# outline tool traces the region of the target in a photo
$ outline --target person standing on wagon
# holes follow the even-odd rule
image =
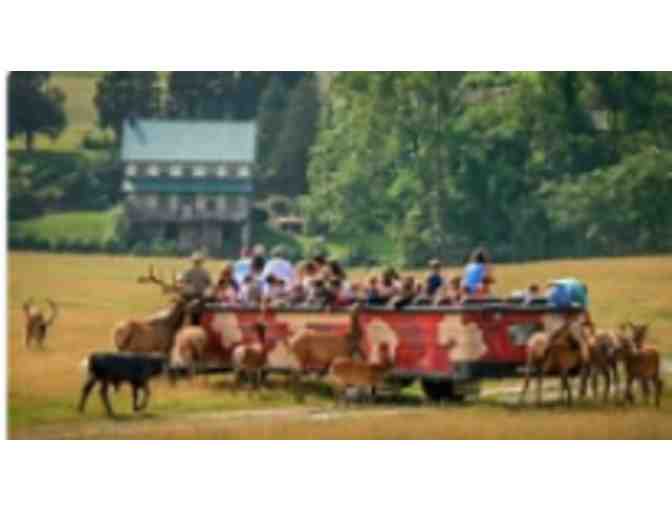
[[[465,293],[469,297],[484,297],[490,294],[490,287],[495,281],[492,268],[491,259],[484,248],[478,247],[471,255],[469,261],[464,270],[464,274],[462,280],[462,287]]]

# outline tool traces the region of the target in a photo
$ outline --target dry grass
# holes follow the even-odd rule
[[[81,381],[78,363],[89,351],[112,349],[108,333],[115,323],[127,317],[146,315],[164,304],[156,288],[134,284],[135,278],[146,270],[150,260],[142,258],[11,253],[9,259],[9,424],[11,437],[75,436],[80,437],[152,437],[311,438],[316,437],[343,438],[441,438],[445,437],[476,438],[577,438],[590,437],[649,438],[672,437],[670,380],[661,412],[641,408],[626,411],[616,408],[603,409],[584,406],[570,412],[559,409],[517,411],[487,402],[444,410],[406,407],[400,416],[362,412],[321,422],[311,419],[227,421],[225,413],[201,422],[190,417],[195,414],[258,408],[297,408],[291,396],[281,388],[266,391],[262,398],[249,399],[246,394],[233,395],[223,387],[220,379],[213,378],[209,387],[200,382],[180,384],[175,390],[160,382],[156,385],[150,415],[111,422],[101,419],[101,407],[95,394],[84,418],[73,412]],[[502,292],[523,287],[532,280],[543,282],[548,278],[575,275],[589,283],[593,315],[599,325],[612,326],[625,319],[653,321],[653,338],[664,353],[672,353],[672,258],[660,257],[630,258],[551,262],[497,267],[498,287]],[[26,352],[22,343],[20,303],[30,295],[40,298],[54,297],[62,307],[61,316],[49,336],[47,352]],[[331,400],[319,388],[309,398],[305,406],[331,407]],[[167,275],[170,268],[180,268],[184,262],[170,259],[151,259]],[[115,407],[122,413],[131,409],[126,389],[115,400]],[[207,268],[216,271],[221,263],[210,261]]]

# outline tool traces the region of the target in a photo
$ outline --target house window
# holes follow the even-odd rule
[[[150,165],[147,170],[147,175],[153,177],[158,177],[160,174],[160,170],[158,165],[154,164]]]
[[[217,205],[218,211],[222,213],[226,212],[227,204],[227,197],[223,195],[217,197]]]
[[[250,176],[250,172],[249,167],[248,165],[242,165],[238,170],[238,176],[241,177],[248,177]]]
[[[212,213],[216,212],[217,208],[217,201],[213,198],[207,198],[205,202],[205,210],[208,212]]]
[[[227,165],[219,165],[217,168],[217,170],[216,175],[219,177],[227,177],[229,174],[228,170],[226,166]]]
[[[137,166],[134,164],[128,164],[126,168],[126,175],[129,176],[135,176],[137,173]]]
[[[206,177],[207,175],[207,171],[206,167],[202,165],[199,165],[194,167],[193,172],[193,176],[196,177]]]
[[[145,204],[147,208],[152,209],[156,209],[158,206],[158,196],[155,194],[147,194],[145,198]]]
[[[172,177],[181,177],[182,175],[182,169],[180,165],[174,164],[170,166],[169,175]]]

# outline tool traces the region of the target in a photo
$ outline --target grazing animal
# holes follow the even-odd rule
[[[380,361],[373,363],[347,357],[340,357],[334,360],[329,369],[329,378],[334,381],[335,393],[338,399],[339,388],[341,400],[345,400],[347,395],[347,391],[349,387],[365,388],[370,390],[369,394],[373,400],[376,395],[376,388],[381,385],[386,375],[393,366],[393,360],[387,343],[381,343],[379,347],[380,351]]]
[[[166,294],[176,294],[169,308],[158,312],[142,320],[128,320],[118,323],[114,328],[112,332],[113,343],[119,351],[143,353],[160,353],[165,354],[169,353],[173,345],[175,335],[177,331],[184,322],[185,316],[196,303],[189,302],[179,294],[179,290],[175,283],[169,285],[154,275],[153,268],[151,265],[148,276],[142,276],[138,279],[138,283],[153,283],[159,285]]]
[[[100,395],[108,415],[113,418],[114,414],[109,400],[108,391],[110,385],[118,389],[119,385],[126,382],[131,384],[133,393],[133,410],[137,412],[147,407],[150,396],[150,391],[148,383],[150,379],[165,373],[169,374],[169,365],[165,356],[148,354],[114,353],[92,353],[83,363],[86,368],[87,377],[84,383],[78,408],[79,412],[83,412],[89,395],[96,384],[100,383]],[[139,401],[139,393],[141,389],[143,393],[143,401]]]
[[[170,354],[171,366],[175,368],[182,368],[187,370],[190,376],[193,376],[196,368],[196,363],[204,361],[204,355],[208,340],[207,333],[203,327],[190,325],[180,328],[175,335],[174,343]]]
[[[561,378],[561,400],[567,395],[567,404],[571,406],[572,402],[572,394],[569,382],[569,376],[572,371],[578,368],[585,370],[586,364],[579,345],[572,335],[572,323],[567,321],[553,333],[541,332],[534,333],[528,342],[528,354],[525,379],[520,396],[520,404],[524,401],[529,385],[531,372],[536,372],[537,378],[537,404],[541,405],[542,395],[542,383],[544,374],[553,373],[559,373]]]
[[[337,357],[352,357],[357,354],[361,355],[359,343],[363,335],[358,321],[360,306],[356,304],[350,315],[350,330],[346,333],[342,334],[320,331],[308,328],[303,329],[284,341],[288,350],[297,360],[299,368],[291,373],[297,398],[303,399],[301,383],[302,374],[315,367],[324,367],[326,370]]]
[[[263,370],[266,365],[267,357],[270,348],[265,339],[266,327],[263,323],[256,323],[254,326],[258,340],[252,343],[242,344],[235,347],[232,353],[232,358],[233,366],[237,381],[241,385],[244,378],[250,383],[252,389],[258,389],[262,381],[263,374]]]
[[[609,398],[612,376],[613,378],[617,401],[619,397],[619,387],[620,381],[618,367],[618,362],[623,359],[623,351],[624,347],[622,335],[617,332],[602,330],[595,330],[593,326],[586,324],[583,329],[590,353],[590,357],[589,370],[584,373],[581,390],[583,395],[585,395],[586,387],[586,378],[590,375],[593,398],[598,398],[598,376],[601,374],[605,381],[605,385],[603,395],[603,400],[606,404]]]
[[[634,397],[632,393],[632,383],[637,379],[640,383],[644,399],[648,404],[649,396],[649,382],[653,383],[655,394],[655,406],[660,408],[660,400],[663,386],[663,382],[660,373],[660,353],[654,346],[644,344],[649,325],[628,323],[628,325],[632,331],[632,336],[624,335],[624,363],[626,371],[626,381],[625,398],[629,403],[634,403]],[[624,333],[626,328],[621,328]]]
[[[23,303],[23,308],[25,320],[25,344],[28,349],[34,341],[40,349],[44,349],[48,329],[54,322],[58,314],[58,308],[54,302],[50,300],[46,300],[50,307],[51,311],[49,317],[45,319],[45,315],[40,308],[34,305],[32,297]]]

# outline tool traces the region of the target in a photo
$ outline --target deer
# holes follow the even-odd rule
[[[623,333],[624,341],[624,363],[626,371],[626,379],[625,400],[634,404],[634,397],[632,393],[632,384],[636,379],[640,382],[645,403],[649,402],[649,382],[653,383],[655,394],[655,406],[660,408],[660,402],[663,385],[663,381],[660,375],[660,352],[653,346],[643,344],[649,328],[647,324],[634,324],[630,322],[620,328]],[[633,331],[631,336],[625,334],[628,327]]]
[[[120,322],[113,328],[112,335],[113,342],[118,351],[145,353],[154,353],[169,354],[173,346],[175,334],[184,323],[186,314],[191,313],[198,303],[193,301],[190,302],[180,295],[180,289],[173,274],[173,283],[168,283],[154,274],[154,267],[150,265],[148,275],[140,276],[137,281],[141,284],[154,284],[159,286],[164,294],[172,295],[171,303],[168,308],[155,313],[144,319],[138,320],[133,319]]]
[[[538,332],[531,336],[528,343],[528,350],[527,367],[524,383],[521,392],[519,402],[523,403],[529,386],[530,376],[534,370],[537,374],[537,404],[541,405],[542,395],[542,383],[544,373],[559,372],[561,379],[561,401],[567,396],[566,402],[568,406],[572,406],[572,393],[569,381],[569,376],[572,371],[578,368],[582,370],[585,378],[585,371],[589,360],[585,359],[586,354],[582,352],[581,345],[576,346],[577,340],[573,337],[571,321],[567,321],[552,333],[544,332]]]
[[[23,303],[23,308],[25,320],[25,347],[30,349],[32,343],[35,342],[40,349],[44,349],[46,337],[49,329],[53,324],[58,314],[58,307],[52,300],[48,299],[46,301],[49,305],[51,309],[50,315],[47,319],[42,310],[34,304],[33,298],[31,297]]]

